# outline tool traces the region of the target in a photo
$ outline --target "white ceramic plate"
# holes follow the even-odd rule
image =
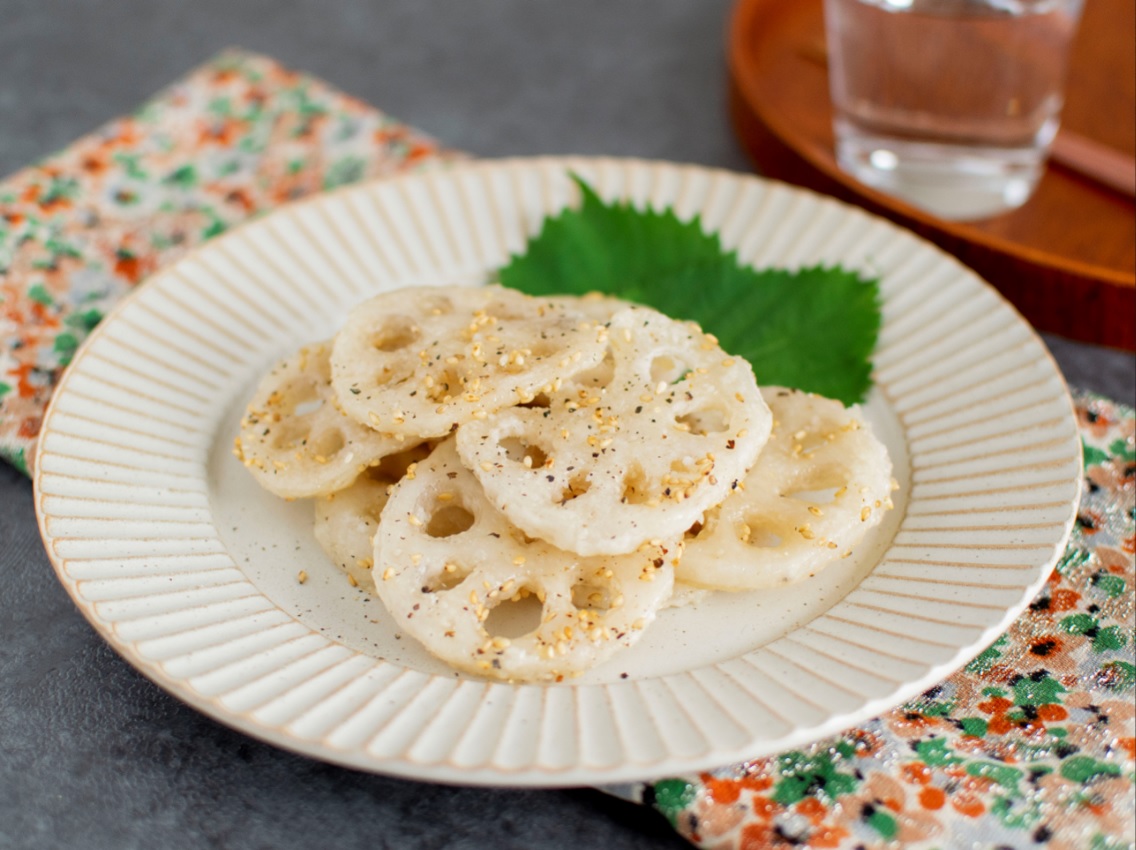
[[[1079,495],[1080,447],[1063,378],[1035,334],[997,294],[961,265],[907,232],[836,202],[753,177],[673,164],[603,159],[540,159],[481,163],[355,187],[291,206],[217,239],[154,277],[101,325],[71,365],[45,418],[36,474],[37,506],[46,548],[75,603],[116,650],[159,685],[217,720],[285,748],[362,769],[443,782],[512,785],[581,785],[655,777],[778,752],[861,722],[935,684],[990,644],[1038,591],[1067,540]],[[260,490],[230,452],[238,419],[255,383],[270,363],[301,344],[330,336],[353,305],[378,290],[442,282],[482,283],[553,212],[577,199],[568,171],[582,174],[604,195],[694,214],[757,267],[839,263],[881,276],[885,318],[867,414],[890,448],[901,487],[896,508],[854,556],[801,585],[770,592],[715,596],[692,607],[665,611],[639,644],[569,685],[514,686],[458,675],[430,657],[387,617],[381,603],[348,586],[312,540],[310,503],[285,503]]]

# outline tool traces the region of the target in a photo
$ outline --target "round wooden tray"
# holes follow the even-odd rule
[[[1034,196],[1020,209],[979,222],[947,222],[862,184],[839,169],[834,158],[824,36],[822,0],[739,0],[734,11],[729,36],[730,104],[735,130],[760,173],[847,200],[904,225],[958,257],[1000,290],[1036,328],[1070,338],[1136,351],[1136,208],[1132,199],[1051,162]],[[1088,2],[1072,56],[1063,125],[1081,135],[1132,156],[1136,152],[1136,8],[1131,0],[1095,0]]]

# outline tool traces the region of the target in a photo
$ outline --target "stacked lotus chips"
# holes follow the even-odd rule
[[[891,505],[891,463],[856,408],[802,392],[758,386],[748,362],[730,355],[696,325],[609,298],[535,298],[501,287],[411,287],[381,294],[355,307],[333,341],[304,348],[276,365],[262,381],[248,407],[237,442],[237,454],[263,487],[282,498],[315,498],[315,537],[352,583],[377,594],[399,626],[456,669],[513,681],[557,681],[579,674],[634,642],[675,597],[675,585],[745,591],[803,580],[851,550]]]

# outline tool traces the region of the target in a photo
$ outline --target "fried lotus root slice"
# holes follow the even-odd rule
[[[635,641],[670,597],[673,584],[673,563],[680,547],[672,543],[656,545],[626,556],[585,558],[526,536],[490,505],[473,475],[462,465],[451,440],[439,446],[427,460],[418,465],[414,478],[405,478],[392,490],[375,539],[375,578],[378,594],[394,619],[433,654],[457,668],[481,675],[515,681],[555,681],[581,673]]]
[[[403,449],[406,444],[393,435],[383,434],[359,424],[339,410],[331,384],[329,359],[332,344],[324,342],[301,348],[297,353],[278,362],[261,381],[246,409],[235,445],[235,453],[265,489],[283,498],[300,498],[322,495],[345,488],[365,469],[383,457]]]
[[[315,501],[314,537],[333,563],[349,577],[353,584],[373,593],[373,538],[378,527],[382,511],[395,484],[406,475],[415,475],[416,464],[429,456],[430,444],[423,444],[409,450],[385,457],[376,465],[368,468],[348,487]]]
[[[416,287],[380,294],[355,308],[336,337],[332,357],[333,384],[343,409],[357,421],[383,431],[421,438],[446,436],[458,424],[484,416],[504,406],[527,402],[554,380],[598,363],[604,355],[604,323],[570,307],[570,299],[538,299],[496,285],[483,287]]]
[[[618,312],[609,323],[609,351],[603,362],[562,385],[543,408],[518,406],[460,427],[457,434],[458,450],[496,507],[527,534],[583,555],[628,553],[649,540],[663,539],[693,524],[705,510],[722,501],[755,461],[770,431],[772,418],[746,360],[729,356],[693,323],[675,321],[649,308],[633,307]]]
[[[856,407],[846,409],[840,402],[803,392],[767,386],[762,391],[774,415],[773,434],[741,488],[720,505],[707,512],[702,522],[687,532],[687,546],[678,573],[683,582],[714,589],[743,590],[784,585],[809,578],[833,561],[849,553],[892,506],[892,467],[886,447],[874,435]]]

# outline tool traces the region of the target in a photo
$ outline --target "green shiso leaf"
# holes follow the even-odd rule
[[[772,268],[759,270],[739,262],[736,251],[724,251],[717,233],[705,233],[698,217],[682,222],[672,210],[640,210],[625,202],[606,203],[585,181],[573,176],[582,193],[582,204],[545,219],[541,231],[499,271],[499,282],[533,295],[604,293],[655,308],[676,319],[694,320],[716,337],[727,352],[744,357],[752,364],[759,384],[782,385],[813,392],[851,404],[863,401],[871,386],[871,356],[877,341],[881,320],[878,281],[838,267],[816,266],[794,270]]]

